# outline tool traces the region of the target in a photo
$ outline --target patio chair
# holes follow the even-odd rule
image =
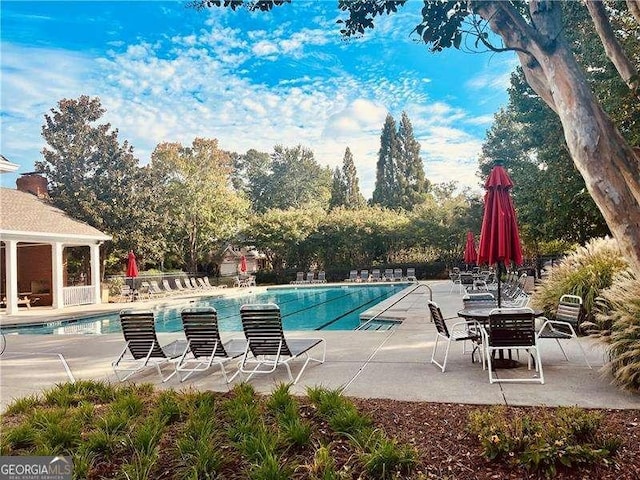
[[[176,373],[175,369],[166,377],[162,376],[161,366],[169,363],[180,356],[185,350],[186,342],[177,340],[165,346],[161,346],[157,338],[154,321],[154,313],[150,311],[135,311],[128,310],[120,312],[120,319],[122,330],[126,344],[122,352],[112,363],[112,367],[117,378],[121,382],[126,380],[135,374],[147,368],[155,367],[163,382],[167,381]],[[119,377],[120,372],[130,372],[123,377]]]
[[[449,277],[452,282],[451,288],[449,293],[452,293],[455,288],[460,285],[460,273],[457,273],[453,272],[449,274]]]
[[[306,279],[305,279],[304,283],[314,283],[314,273],[313,271],[309,271],[306,275]]]
[[[443,373],[445,372],[450,346],[452,341],[471,341],[474,345],[471,353],[472,363],[475,361],[475,351],[480,352],[483,369],[485,364],[484,361],[483,351],[480,347],[481,343],[481,328],[479,323],[475,321],[463,321],[453,324],[449,329],[438,305],[432,301],[428,301],[428,306],[431,314],[432,320],[436,327],[436,336],[431,358],[431,362],[439,367]],[[447,342],[442,363],[439,363],[436,359],[438,344],[440,339]]]
[[[198,284],[195,278],[194,277],[190,277],[189,280],[192,287],[197,290],[201,288]]]
[[[300,284],[304,283],[304,272],[297,272],[296,275],[296,280],[289,282],[292,284]]]
[[[185,288],[182,284],[181,280],[179,278],[175,278],[174,281],[177,291],[184,291],[185,289]]]
[[[166,295],[167,293],[160,288],[158,282],[156,281],[150,281],[149,284],[148,290],[151,298],[156,297],[161,297]]]
[[[351,282],[356,282],[358,279],[358,274],[357,270],[351,270],[349,276],[350,277],[346,280],[344,281]]]
[[[170,285],[168,279],[163,279],[162,282],[165,293],[166,291],[168,294],[172,294],[177,292],[177,290],[173,289]]]
[[[317,278],[318,283],[326,283],[326,272],[324,271],[319,271],[318,274],[318,280]]]
[[[466,294],[466,288],[473,288],[474,279],[473,274],[464,272],[459,274],[459,295]]]
[[[230,378],[225,368],[226,364],[244,354],[246,347],[246,341],[239,339],[233,339],[223,344],[218,327],[217,311],[209,306],[202,308],[189,308],[181,310],[181,317],[184,331],[187,341],[186,348],[176,364],[176,372],[181,383],[197,372],[203,372],[214,366],[219,366],[226,383],[230,383],[239,373],[239,369]],[[185,376],[180,375],[186,372]]]
[[[204,278],[203,276],[203,281],[208,288],[212,289],[227,288],[227,285],[212,285],[210,282],[209,277],[205,276]]]
[[[368,269],[364,269],[366,270],[361,270],[360,275],[360,282],[369,282],[369,273]]]
[[[200,288],[204,290],[208,290],[213,287],[207,286],[207,285],[201,277],[198,277],[196,280],[199,285]]]
[[[583,347],[578,337],[577,332],[579,330],[582,311],[582,297],[574,295],[563,295],[560,299],[554,319],[547,319],[542,316],[543,324],[537,335],[537,339],[555,339],[566,360],[569,361],[567,354],[561,344],[560,340],[569,340],[575,338],[587,366],[591,369],[592,367],[589,362]]]
[[[393,281],[394,277],[393,269],[392,269],[388,268],[390,269],[385,269],[384,277],[384,281]]]
[[[324,363],[326,355],[326,341],[322,338],[286,339],[283,331],[280,308],[275,304],[248,304],[241,307],[240,311],[243,328],[247,342],[246,349],[240,363],[240,372],[249,374],[247,381],[255,374],[268,374],[274,372],[278,366],[284,365],[292,382],[296,384],[310,361]],[[302,356],[306,357],[305,362],[294,381],[289,363]],[[311,357],[309,353],[312,349],[322,345],[322,358]]]
[[[488,363],[489,377],[490,383],[504,382],[515,383],[532,382],[544,384],[544,379],[541,359],[535,332],[534,311],[529,308],[496,308],[490,312],[488,324],[483,330],[483,342],[485,346],[485,357]],[[492,356],[494,352],[506,350],[527,351],[528,370],[531,370],[531,360],[534,355],[530,351],[535,351],[535,368],[540,377],[498,378],[494,377],[492,367]]]
[[[407,275],[406,280],[412,282],[416,282],[417,280],[417,278],[415,272],[415,268],[407,268]]]
[[[116,298],[118,302],[128,302],[133,301],[134,297],[134,293],[133,289],[131,289],[130,285],[124,284],[126,285],[122,285],[120,289],[120,293]]]
[[[373,269],[372,272],[371,277],[371,281],[373,282],[377,282],[381,281],[381,273],[379,269]]]
[[[393,280],[396,281],[402,281],[404,277],[403,276],[403,272],[401,268],[398,268],[393,270]]]

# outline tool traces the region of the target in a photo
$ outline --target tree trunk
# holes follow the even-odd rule
[[[508,47],[518,49],[518,55],[529,84],[559,116],[571,157],[585,181],[587,188],[597,205],[627,260],[636,271],[640,271],[640,160],[619,132],[594,95],[587,81],[586,76],[561,34],[560,7],[555,2],[532,1],[530,5],[534,25],[523,23],[521,15],[507,2],[487,2],[480,4],[476,12],[489,22],[491,29],[502,38]]]
[[[629,11],[634,17],[639,24],[640,22],[640,2],[637,0],[627,0],[626,3]]]
[[[597,33],[604,47],[607,57],[611,60],[621,77],[636,96],[640,94],[638,90],[639,81],[637,69],[629,59],[623,49],[616,37],[607,15],[604,4],[600,1],[589,0],[585,0],[585,4],[593,21]]]

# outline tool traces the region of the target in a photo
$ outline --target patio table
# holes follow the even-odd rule
[[[458,316],[467,320],[476,320],[483,328],[487,326],[489,319],[490,312],[499,307],[495,306],[496,307],[473,308],[469,308],[458,311]],[[520,366],[520,362],[511,358],[511,350],[509,350],[509,358],[504,358],[504,350],[499,350],[499,358],[492,361],[492,365],[496,368],[516,368]],[[536,309],[534,312],[534,317],[542,316],[545,313],[541,310]]]

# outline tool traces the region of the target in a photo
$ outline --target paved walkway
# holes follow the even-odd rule
[[[425,305],[432,291],[433,298],[441,307],[445,317],[453,316],[463,305],[457,292],[449,293],[450,281],[434,281],[424,283],[386,311],[383,317],[403,320],[398,327],[389,331],[348,331],[292,332],[291,337],[322,336],[327,340],[327,359],[323,365],[311,364],[293,391],[302,394],[307,386],[322,385],[328,388],[345,387],[345,394],[358,397],[453,403],[525,405],[574,405],[604,408],[640,408],[640,395],[623,392],[611,385],[611,378],[600,371],[604,361],[604,351],[593,339],[581,339],[594,369],[587,368],[573,341],[565,342],[570,361],[566,362],[554,341],[544,340],[542,351],[545,384],[489,384],[487,371],[483,371],[479,363],[472,364],[468,354],[463,355],[460,343],[452,345],[445,374],[429,362],[436,332]],[[123,347],[122,334],[92,335],[9,335],[6,352],[0,358],[0,406],[1,410],[14,398],[35,393],[67,380],[69,372],[77,379],[115,380],[110,365]],[[163,385],[153,373],[136,375],[134,381],[160,384],[162,389],[190,387],[223,391],[228,388],[217,371],[211,373],[195,375],[182,385],[175,378]],[[287,381],[285,368],[274,373],[253,378],[250,382],[260,391],[269,392],[277,382]],[[57,317],[51,309],[19,316],[20,322]],[[512,370],[498,370],[498,376],[519,375],[536,375],[524,367]],[[161,342],[183,337],[181,333],[159,334]],[[15,317],[0,318],[3,325],[15,322]],[[390,305],[403,295],[397,294],[382,305]],[[230,288],[226,295],[236,295],[243,292]],[[68,367],[67,371],[58,354],[63,355]],[[122,304],[107,307],[116,310],[123,308]],[[382,306],[376,306],[370,313],[375,314]],[[298,367],[294,362],[292,369],[296,375]]]

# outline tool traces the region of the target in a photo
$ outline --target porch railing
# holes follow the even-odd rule
[[[70,306],[91,304],[95,303],[95,288],[92,286],[74,286],[72,287],[63,287],[63,296],[64,306]]]

